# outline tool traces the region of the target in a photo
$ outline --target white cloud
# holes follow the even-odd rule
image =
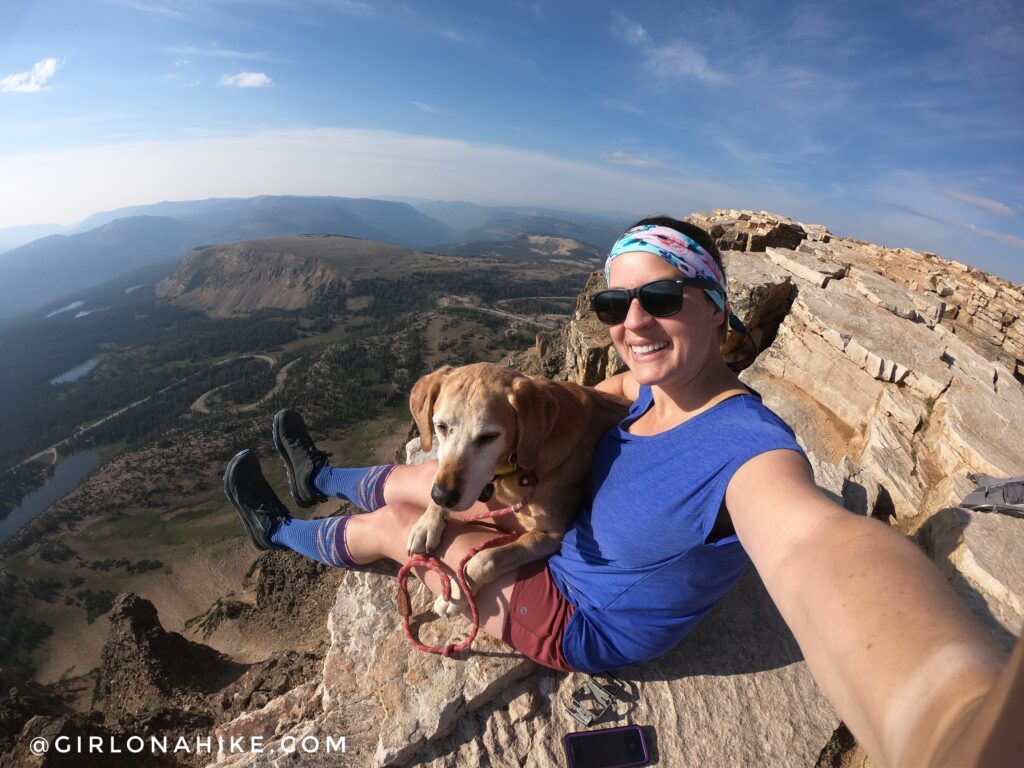
[[[163,50],[167,53],[182,58],[197,57],[217,58],[235,61],[250,61],[254,60],[269,61],[276,61],[273,57],[264,52],[254,51],[240,51],[213,46],[202,48],[187,45],[183,46],[170,47]]]
[[[450,27],[442,27],[437,30],[437,33],[443,37],[458,43],[463,43],[467,42],[466,36],[457,30]]]
[[[407,103],[422,111],[433,114],[445,114],[442,110],[428,103],[414,100]]]
[[[676,42],[665,46],[649,48],[645,56],[645,66],[654,76],[667,81],[695,79],[714,84],[725,82],[725,76],[711,67],[703,53],[687,43]]]
[[[650,159],[617,150],[606,155],[606,159],[615,164],[644,168],[650,168],[659,167],[661,164]]]
[[[271,86],[274,82],[265,73],[259,72],[243,72],[233,75],[225,75],[221,77],[220,82],[221,85],[245,88],[254,88]]]
[[[349,15],[361,17],[366,17],[375,15],[376,11],[373,4],[359,0],[329,0],[328,5],[336,10]]]
[[[182,18],[186,18],[186,14],[168,5],[140,0],[106,0],[106,2],[116,4],[136,10],[177,19]]]
[[[644,66],[654,77],[666,82],[696,80],[716,84],[725,82],[727,78],[710,65],[705,55],[693,45],[685,42],[678,41],[663,45],[656,44],[643,26],[617,11],[612,13],[614,34],[630,45],[640,49]]]
[[[1008,218],[1013,218],[1016,214],[1014,209],[998,201],[953,189],[944,189],[943,193],[949,197],[959,200],[973,206],[994,214]]]
[[[37,62],[30,71],[13,74],[0,79],[0,92],[34,93],[42,90],[46,87],[46,83],[51,79],[64,61],[51,57]]]
[[[971,200],[964,200],[965,193],[949,194],[956,191],[927,174],[916,171],[893,170],[875,180],[871,189],[871,195],[900,213],[931,223],[927,233],[914,233],[919,242],[933,244],[924,246],[947,257],[985,267],[987,260],[994,257],[986,253],[990,246],[983,246],[976,238],[981,237],[1006,246],[1014,252],[1024,250],[1024,240],[1016,234],[998,231],[967,221],[963,207],[950,200],[960,200],[990,211],[993,203],[997,208],[1004,204],[967,194]],[[943,237],[949,238],[950,229],[971,235],[962,239],[961,254],[944,250],[941,244]],[[1004,276],[1013,274],[1008,270],[1001,269]],[[1019,272],[1019,264],[1014,268]]]
[[[604,108],[611,110],[628,112],[642,116],[646,116],[646,114],[643,110],[632,104],[627,103],[620,100],[609,97],[603,101]]]
[[[995,231],[969,224],[967,226],[971,231],[990,239],[1004,244],[1020,250],[1024,250],[1024,239],[1007,233]]]
[[[638,45],[647,41],[649,38],[647,31],[642,25],[630,19],[620,12],[614,11],[612,14],[614,23],[613,32],[621,39],[631,45]]]

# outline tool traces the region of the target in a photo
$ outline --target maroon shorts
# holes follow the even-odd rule
[[[544,666],[561,671],[570,672],[575,671],[566,661],[562,651],[562,638],[567,624],[575,609],[554,584],[545,559],[524,565],[519,569],[512,594],[502,639],[520,653]]]

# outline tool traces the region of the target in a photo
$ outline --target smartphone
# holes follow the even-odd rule
[[[639,725],[577,732],[565,734],[565,746],[569,768],[623,768],[646,765],[649,761],[649,753],[643,730]]]

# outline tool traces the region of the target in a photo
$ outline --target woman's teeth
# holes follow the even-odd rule
[[[630,345],[632,352],[637,355],[649,354],[656,351],[664,348],[668,346],[668,342],[660,342],[658,343],[654,343],[642,345]]]

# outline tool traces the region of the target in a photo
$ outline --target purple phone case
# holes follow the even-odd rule
[[[585,740],[604,738],[610,734],[628,731],[637,733],[643,752],[642,759],[638,761],[621,762],[605,764],[600,768],[631,768],[648,764],[650,758],[645,736],[642,727],[637,725],[630,725],[615,728],[581,731],[565,734],[564,743],[569,768],[582,768],[575,761],[572,743]]]

